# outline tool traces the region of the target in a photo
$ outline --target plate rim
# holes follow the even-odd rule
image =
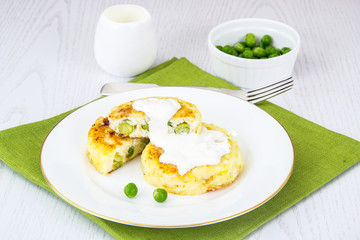
[[[286,133],[289,140],[291,144],[292,152],[293,159],[292,160],[291,168],[286,178],[276,191],[259,203],[245,210],[235,214],[210,221],[205,221],[200,223],[186,224],[173,225],[153,224],[145,224],[122,220],[111,217],[106,216],[101,214],[85,208],[74,202],[70,198],[66,197],[54,186],[52,184],[48,178],[44,170],[43,163],[44,162],[42,157],[43,153],[43,149],[46,142],[49,136],[53,131],[60,123],[79,110],[88,105],[103,99],[107,98],[109,96],[101,96],[73,110],[54,125],[46,136],[43,142],[40,153],[40,165],[42,174],[45,180],[52,190],[61,198],[68,203],[77,208],[94,216],[107,220],[118,223],[125,224],[131,226],[145,227],[152,228],[186,228],[202,226],[213,224],[229,220],[247,213],[259,207],[267,202],[280,192],[287,183],[291,176],[294,168],[295,158],[294,146],[291,138],[288,132],[280,122],[274,117],[263,109],[256,105],[250,103],[246,101],[227,94],[216,92],[219,94],[224,95],[240,100],[257,108],[262,111],[276,121]],[[164,89],[169,88],[186,88],[184,87],[169,86],[165,87],[161,87]],[[125,92],[125,93],[144,90],[145,89],[138,89]],[[198,91],[211,91],[207,90],[192,88]],[[160,89],[155,87],[153,88],[146,88],[147,90],[152,89]],[[124,93],[120,93],[111,96],[118,96]]]

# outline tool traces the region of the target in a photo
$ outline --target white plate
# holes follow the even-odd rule
[[[195,89],[176,87],[167,87],[138,90],[104,98],[88,104],[72,113],[60,122],[50,133],[44,143],[41,154],[41,165],[43,174],[48,183],[55,192],[66,201],[78,208],[93,215],[109,220],[130,225],[163,228],[188,227],[210,224],[230,219],[248,212],[258,207],[273,197],[285,185],[291,174],[294,162],[294,155],[292,143],[286,131],[274,118],[256,106],[231,96],[215,92]],[[236,137],[240,146],[245,163],[243,171],[233,184],[222,189],[197,196],[184,196],[169,194],[167,201],[158,204],[151,195],[155,188],[144,181],[140,167],[140,157],[136,158],[108,176],[104,176],[96,172],[87,159],[86,152],[87,133],[91,126],[99,116],[106,116],[112,107],[136,99],[151,96],[167,96],[178,97],[196,105],[201,113],[204,122],[216,124],[226,129]],[[124,185],[133,182],[139,187],[138,195],[132,199],[127,198],[123,192]]]

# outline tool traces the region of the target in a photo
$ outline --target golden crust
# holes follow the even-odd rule
[[[148,129],[144,129],[143,126],[147,124],[150,119],[146,116],[144,112],[135,110],[132,105],[135,101],[147,99],[151,98],[166,99],[174,99],[180,104],[180,108],[169,121],[169,132],[173,132],[178,124],[185,122],[189,124],[190,132],[200,133],[202,128],[201,125],[201,114],[195,105],[187,102],[178,98],[170,97],[149,97],[131,101],[112,108],[108,118],[110,122],[110,126],[115,132],[120,133],[118,127],[123,121],[133,126],[133,131],[127,136],[132,137],[148,137]]]
[[[144,141],[146,139],[135,139],[126,137],[122,137],[116,133],[108,126],[108,122],[107,118],[100,117],[96,121],[91,127],[88,133],[87,150],[88,156],[92,165],[96,168],[96,170],[103,174],[107,174],[115,170],[113,165],[116,153],[124,162],[129,161],[137,155],[142,152],[146,144]],[[128,151],[130,147],[133,147],[133,155],[128,156]],[[120,166],[118,164],[117,168]]]
[[[223,132],[228,136],[228,140],[230,144],[230,153],[223,156],[219,164],[215,165],[208,165],[196,167],[181,176],[178,172],[176,165],[162,163],[158,160],[163,152],[163,150],[150,143],[145,148],[141,156],[142,165],[141,167],[144,174],[144,179],[150,184],[156,187],[160,187],[165,189],[171,193],[185,195],[196,195],[221,188],[232,183],[237,178],[243,167],[243,162],[239,146],[234,137],[225,130],[212,124],[203,124],[208,130],[217,130]]]
[[[174,118],[190,118],[197,119],[202,116],[201,115],[197,108],[194,104],[190,103],[178,98],[172,97],[147,97],[149,98],[144,98],[131,101],[112,108],[108,118],[113,119],[127,118],[134,117],[144,117],[146,116],[143,112],[133,109],[132,105],[135,101],[140,100],[151,98],[168,99],[173,99],[177,101],[178,101],[181,106],[181,107],[173,117]]]
[[[121,137],[111,129],[109,127],[106,123],[106,118],[101,117],[96,120],[95,124],[93,124],[88,133],[88,144],[92,144],[93,145],[100,151],[105,155],[115,150],[117,146],[121,146],[122,145],[127,141],[128,142],[132,140],[129,138],[123,138]]]
[[[108,117],[111,119],[124,119],[132,117],[133,118],[144,118],[147,116],[143,112],[133,109],[132,105],[135,101],[136,100],[128,102],[127,102],[118,106],[113,107]]]

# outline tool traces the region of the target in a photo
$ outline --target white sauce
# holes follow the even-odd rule
[[[179,174],[183,175],[194,167],[205,165],[215,165],[219,163],[223,155],[230,153],[230,145],[225,134],[218,131],[209,130],[203,127],[201,134],[190,133],[186,134],[182,134],[168,133],[168,122],[181,107],[179,103],[173,99],[167,99],[149,98],[147,99],[135,101],[132,106],[136,110],[144,112],[150,119],[149,124],[149,137],[152,144],[163,149],[164,153],[160,157],[159,162],[176,165],[178,169]]]

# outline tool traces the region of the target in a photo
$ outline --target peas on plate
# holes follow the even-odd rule
[[[155,189],[153,193],[153,198],[156,200],[154,201],[160,202],[164,202],[167,198],[167,192],[166,190],[161,188],[156,188],[158,189]]]
[[[138,192],[138,189],[135,183],[131,183],[127,184],[124,188],[124,192],[125,194],[128,198],[132,198],[136,196]]]
[[[224,45],[226,46],[217,45],[216,48],[223,52],[237,57],[251,59],[266,59],[275,57],[283,55],[291,51],[291,48],[287,47],[277,48],[272,45],[274,39],[270,35],[266,34],[259,39],[252,33],[247,33],[243,39],[245,41],[240,41],[232,45]]]

